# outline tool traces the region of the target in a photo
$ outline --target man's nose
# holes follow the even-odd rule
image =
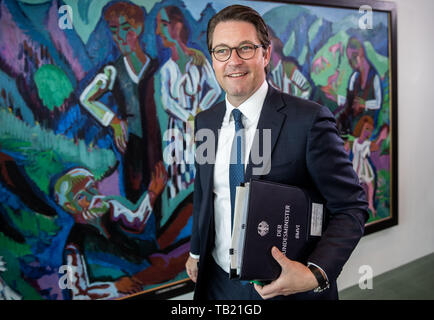
[[[119,42],[123,40],[122,36],[121,35],[119,30],[117,33],[116,31],[115,38],[118,42]]]
[[[240,58],[236,50],[236,48],[232,48],[231,51],[231,55],[228,61],[229,64],[237,65],[242,64],[244,60]]]

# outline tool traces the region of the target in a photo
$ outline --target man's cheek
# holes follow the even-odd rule
[[[132,51],[136,50],[136,46],[137,42],[136,43],[137,35],[134,31],[129,31],[127,35],[127,43],[129,47]]]

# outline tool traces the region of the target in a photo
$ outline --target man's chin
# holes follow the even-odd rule
[[[252,94],[253,93],[248,91],[248,90],[243,89],[237,90],[232,90],[234,89],[227,91],[227,94],[229,102],[233,103],[235,102],[239,104],[240,104],[248,99]]]

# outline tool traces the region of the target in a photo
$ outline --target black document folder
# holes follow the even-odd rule
[[[323,204],[314,202],[306,191],[297,187],[262,180],[252,179],[251,181],[236,189],[236,195],[230,255],[230,278],[250,281],[255,280],[267,281],[276,279],[280,274],[281,268],[271,254],[271,248],[275,246],[286,255],[289,259],[304,262],[309,246],[322,235],[324,213],[323,212]]]

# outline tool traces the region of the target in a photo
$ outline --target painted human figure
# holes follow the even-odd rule
[[[367,195],[369,207],[368,207],[371,211],[373,217],[376,217],[376,213],[377,211],[374,204],[375,176],[376,174],[371,164],[369,159],[371,152],[379,150],[381,145],[382,141],[386,139],[388,134],[388,126],[384,125],[381,129],[379,134],[376,140],[370,140],[371,137],[374,130],[374,121],[371,116],[365,115],[360,119],[356,125],[354,132],[355,139],[352,146],[353,158],[353,167],[358,176],[361,184],[366,184],[368,193]]]
[[[169,175],[168,187],[170,200],[175,198],[178,193],[192,185],[195,172],[193,162],[194,153],[193,149],[194,143],[193,120],[195,115],[202,110],[208,109],[220,96],[221,90],[216,80],[211,66],[201,51],[187,47],[189,32],[182,13],[180,9],[174,6],[168,6],[160,10],[157,16],[156,34],[160,37],[164,46],[171,49],[171,56],[160,69],[160,83],[155,85],[161,86],[161,106],[167,114],[167,123],[160,123],[162,130],[168,129],[167,145],[172,144],[174,156],[169,161],[165,158]]]
[[[103,126],[112,128],[116,147],[122,155],[123,187],[125,191],[125,195],[131,202],[136,202],[145,190],[150,180],[150,174],[157,162],[161,160],[161,140],[153,97],[153,84],[152,77],[158,66],[156,62],[149,57],[141,46],[139,40],[144,30],[144,15],[142,9],[135,4],[119,2],[110,5],[105,9],[104,18],[108,25],[121,55],[118,59],[111,64],[104,66],[83,91],[80,97],[80,101],[84,108]],[[111,92],[115,99],[117,106],[117,111],[112,110],[100,100],[107,92]]]
[[[274,33],[270,27],[272,50],[270,64],[270,72],[268,76],[268,80],[271,85],[277,89],[285,93],[300,97],[304,99],[309,99],[312,91],[312,87],[309,81],[299,68],[296,59],[291,57],[286,57],[283,52],[283,45],[281,41]]]
[[[346,53],[350,66],[354,71],[350,78],[347,91],[347,95],[345,104],[336,110],[337,120],[338,127],[342,134],[349,134],[354,130],[354,126],[363,115],[369,115],[375,119],[376,112],[381,108],[382,102],[382,93],[380,77],[375,68],[366,56],[366,51],[361,42],[356,37],[351,37],[348,41],[346,49]]]
[[[167,180],[167,176],[164,165],[160,162],[156,167],[147,193],[143,194],[136,206],[127,200],[103,195],[98,191],[98,184],[91,172],[83,168],[77,168],[70,170],[59,178],[54,184],[54,197],[56,202],[73,217],[75,223],[66,242],[64,253],[64,262],[74,273],[70,279],[69,288],[73,299],[108,299],[138,292],[146,285],[170,280],[175,275],[182,271],[183,263],[185,259],[182,248],[175,252],[166,254],[161,252],[156,238],[155,219],[153,212],[153,205],[163,189]]]
[[[20,295],[16,292],[0,277],[0,300],[20,300],[22,299],[21,295]],[[7,271],[6,264],[6,262],[4,261],[2,256],[0,256],[0,273],[3,272]]]

